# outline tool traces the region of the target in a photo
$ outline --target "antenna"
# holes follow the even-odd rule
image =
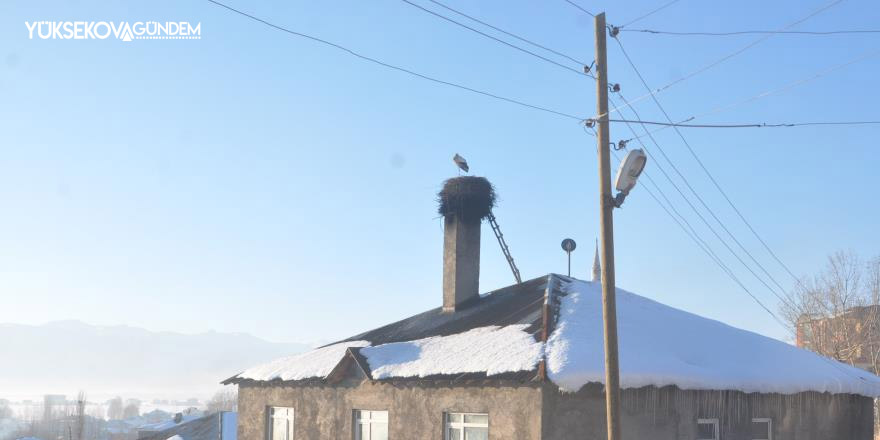
[[[561,246],[563,250],[567,253],[568,259],[568,276],[571,277],[571,254],[576,248],[576,243],[573,239],[567,238],[561,242]]]

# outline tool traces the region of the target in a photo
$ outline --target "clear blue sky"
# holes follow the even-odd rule
[[[200,0],[123,2],[98,0],[32,2],[17,0],[0,4],[0,322],[40,323],[61,318],[186,332],[243,331],[276,341],[314,341],[341,338],[441,304],[441,222],[435,214],[435,194],[443,179],[457,174],[449,158],[457,151],[468,159],[474,172],[492,179],[501,197],[496,214],[525,278],[566,270],[560,239],[576,238],[575,275],[588,277],[597,225],[595,141],[574,122],[428,82],[376,66],[310,41],[292,37]],[[684,131],[685,136],[726,191],[778,255],[800,276],[819,270],[829,252],[848,248],[864,255],[877,255],[878,126]],[[456,27],[398,1],[281,2],[228,0],[232,5],[282,25],[336,42],[392,63],[491,92],[585,116],[595,113],[595,86],[588,80]],[[644,191],[637,187],[615,218],[618,286],[674,306],[781,339],[788,336],[689,240]],[[876,34],[823,37],[776,36],[658,96],[675,120],[747,98],[844,62],[878,47]],[[703,119],[698,122],[772,122],[879,119],[876,56],[794,89]],[[448,1],[450,5],[575,57],[593,59],[592,20],[563,1]],[[802,18],[829,1],[711,2],[684,0],[632,26],[681,31],[775,29]],[[623,42],[653,88],[665,84],[743,46],[759,37],[696,38],[624,33]],[[201,41],[29,41],[25,20],[144,20],[201,22]],[[765,252],[710,183],[672,130],[657,133],[659,143],[717,214],[786,288],[793,281]],[[880,24],[880,11],[871,0],[842,2],[795,28],[807,30],[864,29]],[[648,169],[680,209],[760,299],[775,309],[778,302],[721,247],[651,164]],[[510,284],[512,278],[489,229],[485,226],[481,285],[484,291]],[[579,1],[586,9],[608,12],[608,22],[621,24],[659,6],[663,1]],[[615,45],[610,45],[610,75],[631,99],[645,92]],[[663,119],[649,99],[636,105],[644,119]],[[612,138],[630,137],[623,126],[615,124]]]

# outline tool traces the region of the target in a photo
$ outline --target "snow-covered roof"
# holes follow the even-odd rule
[[[348,347],[364,347],[371,344],[367,341],[349,341],[334,344],[315,349],[308,352],[286,357],[258,366],[249,369],[239,374],[237,378],[261,381],[279,380],[288,381],[301,380],[311,378],[325,378],[339,362],[345,354]]]
[[[525,332],[527,325],[511,325],[505,327],[491,326],[478,328],[462,333],[446,336],[436,336],[413,341],[389,343],[361,349],[359,353],[367,359],[373,379],[384,379],[402,377],[423,377],[483,372],[489,376],[510,372],[533,370],[543,356],[543,344],[535,340],[532,334]]]
[[[145,424],[138,426],[138,431],[151,431],[160,432],[191,421],[204,417],[204,414],[200,411],[195,411],[188,414],[183,414],[180,422],[175,422],[172,418],[162,421],[154,423]]]
[[[821,356],[786,343],[671,307],[617,288],[616,300],[618,319],[620,386],[626,388],[674,385],[682,389],[708,389],[789,394],[808,391],[857,394],[873,397],[880,396],[880,378],[868,372]],[[559,321],[546,346],[548,377],[563,390],[574,391],[591,382],[604,383],[604,356],[601,287],[599,283],[575,281],[568,284],[560,309]]]
[[[237,422],[237,412],[221,411],[193,419],[185,419],[179,423],[170,422],[170,426],[162,430],[138,430],[138,440],[236,440]]]
[[[564,391],[576,391],[588,383],[604,383],[604,364],[601,292],[599,283],[581,281],[554,274],[482,296],[477,305],[459,312],[443,314],[438,308],[344,341],[249,369],[225,382],[326,379],[346,356],[354,356],[370,379],[378,380],[479,374],[486,378],[517,372],[537,373],[540,362],[545,359],[547,378]],[[621,388],[676,386],[682,389],[704,389],[789,394],[807,391],[856,394],[880,398],[880,377],[782,342],[664,305],[618,288],[617,302]],[[549,335],[546,344],[541,335],[545,327]]]

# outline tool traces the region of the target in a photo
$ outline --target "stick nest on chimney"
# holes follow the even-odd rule
[[[495,206],[496,196],[493,185],[485,178],[473,176],[462,176],[451,178],[445,181],[442,189],[438,195],[439,206],[438,213],[444,216],[453,216],[465,221],[479,221],[488,216],[491,210]]]

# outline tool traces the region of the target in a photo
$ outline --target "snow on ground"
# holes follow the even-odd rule
[[[806,391],[858,394],[871,397],[880,397],[880,378],[862,370],[834,361],[785,343],[670,307],[618,288],[616,297],[618,321],[620,384],[622,388],[675,385],[683,389],[712,389],[791,394]],[[563,297],[558,324],[546,347],[548,374],[552,381],[565,391],[576,391],[589,382],[604,383],[604,357],[601,290],[599,283],[573,281],[567,287],[568,295]]]
[[[513,325],[504,327],[493,326],[477,328],[466,332],[447,336],[437,336],[413,341],[392,343],[363,348],[359,351],[367,360],[374,379],[381,379],[395,377],[423,377],[441,374],[456,374],[476,372],[484,372],[489,375],[510,372],[533,370],[541,359],[543,351],[541,343],[536,341],[532,335],[524,331],[527,325]]]
[[[297,380],[318,377],[323,378],[328,375],[343,357],[348,347],[363,347],[369,345],[369,341],[347,341],[320,348],[304,353],[286,357],[246,370],[237,376],[241,378],[265,381],[277,379],[286,380]]]
[[[179,435],[175,435],[170,437],[166,440],[184,440],[182,436]]]

